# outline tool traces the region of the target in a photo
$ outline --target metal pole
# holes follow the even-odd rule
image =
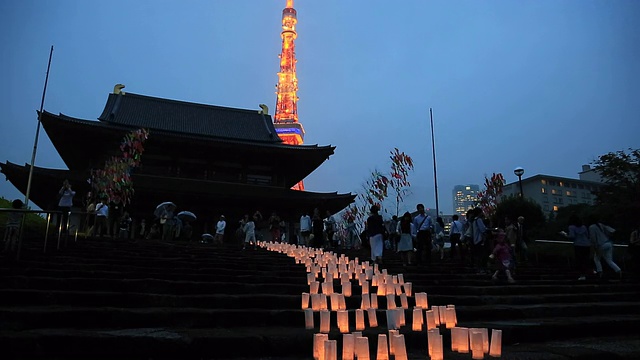
[[[521,175],[517,177],[519,177],[520,196],[520,198],[522,198],[523,200],[524,196],[523,193],[523,189]]]
[[[435,196],[436,212],[436,217],[440,216],[439,215],[439,207],[438,192],[436,162],[435,144],[434,135],[434,126],[433,119],[432,108],[430,108],[430,118],[431,128],[432,150],[433,157],[434,175]]]

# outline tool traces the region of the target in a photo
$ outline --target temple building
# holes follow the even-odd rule
[[[119,145],[124,136],[133,130],[144,128],[149,131],[140,165],[133,174],[134,197],[127,209],[134,216],[150,219],[157,204],[168,201],[174,202],[180,210],[192,211],[209,224],[221,214],[233,219],[260,210],[266,218],[274,211],[287,220],[299,219],[302,212],[312,212],[314,208],[335,213],[354,201],[355,194],[323,193],[292,190],[293,186],[310,174],[334,153],[335,147],[329,146],[285,144],[277,133],[270,115],[264,110],[239,109],[187,102],[122,92],[117,86],[109,96],[98,121],[81,119],[45,111],[40,115],[41,124],[69,170],[58,170],[34,167],[30,200],[42,209],[56,209],[56,195],[64,179],[69,179],[77,193],[74,205],[82,206],[83,195],[90,190],[89,178],[92,169],[102,168],[106,160],[119,154]],[[26,193],[30,165],[19,165],[8,161],[0,166],[7,178],[21,193]]]

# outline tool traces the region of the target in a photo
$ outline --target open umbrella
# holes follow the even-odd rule
[[[157,206],[154,212],[154,216],[155,216],[159,218],[167,207],[172,206],[175,208],[177,206],[172,202],[163,202]]]
[[[195,221],[197,218],[195,214],[189,211],[182,211],[178,213],[177,216],[180,220],[187,221]]]
[[[211,241],[215,238],[214,237],[212,234],[206,233],[201,235],[202,239],[201,242],[204,243]]]

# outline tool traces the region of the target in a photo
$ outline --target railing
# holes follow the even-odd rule
[[[540,240],[535,240],[536,243],[559,244],[569,245],[573,246],[573,242],[572,241],[564,240],[552,240],[538,239]],[[628,244],[619,244],[613,243],[613,247],[626,248],[628,248]],[[622,262],[622,267],[626,269],[626,257],[621,255],[620,259]],[[569,266],[571,266],[572,256],[567,256],[567,262]],[[539,262],[538,258],[538,254],[539,253],[535,252],[536,260],[536,262]]]
[[[58,216],[62,216],[64,212],[56,210],[30,210],[24,209],[0,208],[0,212],[9,213],[20,213],[22,214],[18,236],[18,242],[15,257],[16,261],[20,259],[21,249],[25,226],[26,215],[32,213],[41,215],[46,213],[46,229],[44,239],[43,253],[46,253],[52,216],[54,213]],[[61,244],[63,224],[59,224],[57,234],[57,244],[56,249],[59,251]],[[70,227],[71,214],[87,214],[80,212],[67,212],[67,221],[66,228],[68,234]],[[74,237],[74,242],[77,241],[78,233],[78,227],[76,226]],[[65,239],[65,247],[67,244],[68,236]],[[8,230],[7,228],[5,231],[5,237]]]

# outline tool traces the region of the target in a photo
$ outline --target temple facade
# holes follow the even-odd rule
[[[119,154],[119,145],[126,133],[142,128],[149,130],[149,136],[144,145],[141,164],[132,175],[135,192],[131,204],[126,208],[130,213],[141,218],[149,218],[158,204],[168,201],[174,202],[180,210],[192,211],[205,221],[212,221],[222,214],[235,219],[260,210],[266,218],[274,211],[287,220],[298,219],[302,212],[312,212],[314,208],[335,213],[350,204],[355,198],[354,194],[321,193],[290,189],[312,172],[334,153],[335,146],[286,145],[277,133],[270,115],[258,110],[232,108],[187,102],[122,92],[118,90],[109,95],[103,111],[96,121],[77,118],[45,111],[39,116],[42,126],[69,170],[58,170],[34,167],[30,200],[42,209],[55,209],[57,192],[63,179],[69,179],[78,193],[75,198],[77,207],[82,207],[83,194],[90,191],[91,170],[102,168],[106,160]],[[0,165],[7,178],[20,192],[26,193],[29,166],[7,162]]]

